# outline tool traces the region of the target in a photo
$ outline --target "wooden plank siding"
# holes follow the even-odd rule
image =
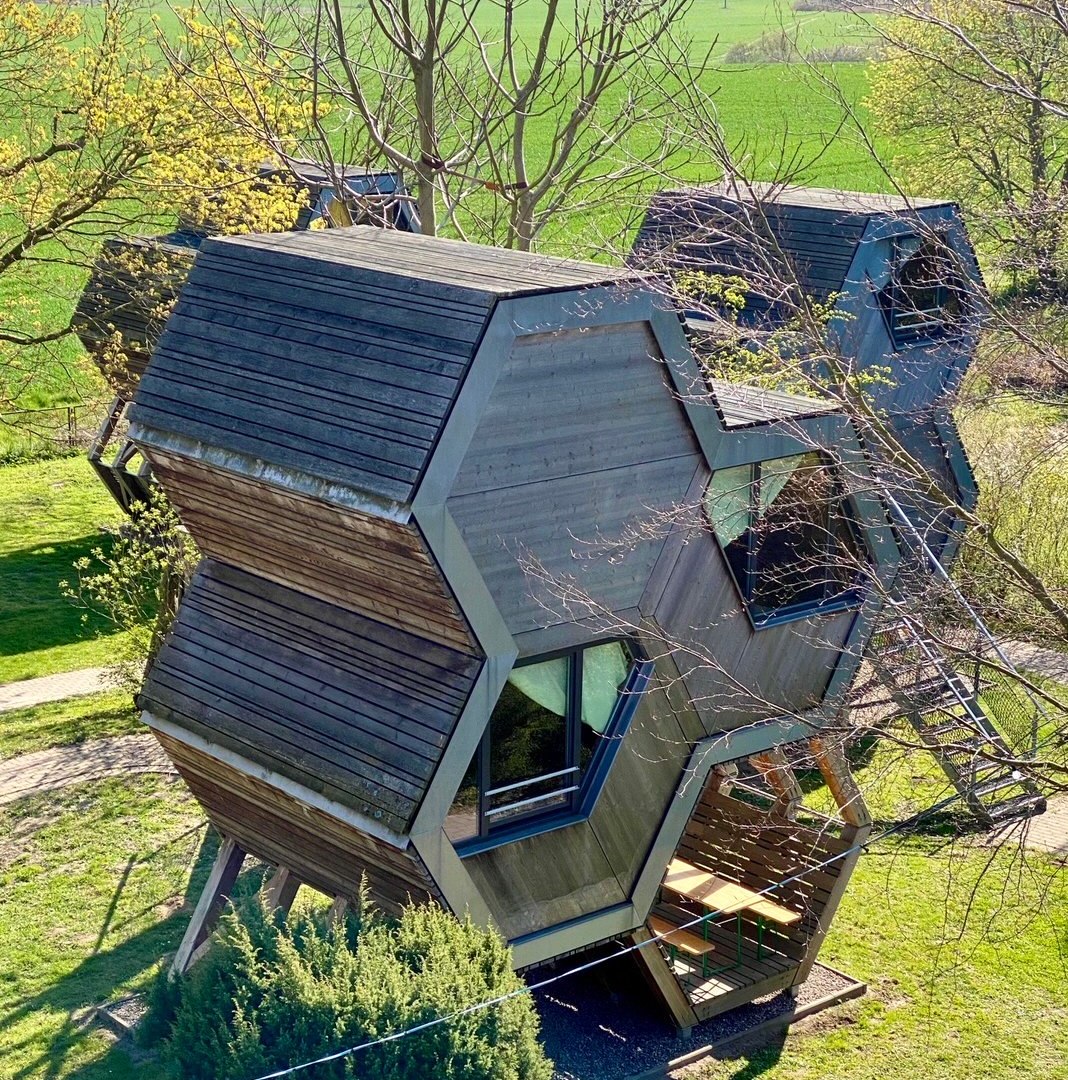
[[[464,859],[464,866],[504,936],[510,940],[625,902],[627,898],[589,822],[581,822],[568,827],[518,840]]]
[[[257,237],[258,244],[206,241],[136,396],[131,420],[331,481],[339,481],[387,499],[407,502],[432,450],[492,309],[493,297],[479,293],[397,279],[377,269],[322,261],[318,249],[331,247],[327,234],[284,234],[285,239],[302,238],[317,255],[296,256]]]
[[[309,806],[268,783],[158,730],[155,735],[218,831],[236,840],[247,852],[276,866],[285,866],[303,882],[330,895],[356,899],[364,875],[373,902],[384,911],[397,916],[408,900],[442,902],[438,891],[413,849],[399,850],[360,831],[317,808]]]
[[[174,300],[193,262],[197,249],[185,233],[157,238],[130,237],[106,240],[76,306],[72,321],[76,333],[110,385],[123,394],[132,394],[163,329],[167,308]],[[116,331],[121,334],[126,363],[117,371],[106,349]]]
[[[479,648],[453,595],[414,525],[407,525],[329,503],[164,451],[145,449],[145,454],[200,549],[210,556],[400,630],[442,642],[474,656]]]
[[[647,322],[597,326],[594,310],[587,328],[520,336],[509,353],[458,474],[447,505],[512,634],[525,634],[524,652],[536,652],[538,631],[582,618],[581,604],[566,611],[545,586],[524,572],[523,558],[537,561],[552,580],[572,579],[595,603],[595,609],[616,612],[634,608],[663,544],[665,529],[659,518],[683,498],[702,457],[682,408],[667,383],[658,347]]]
[[[481,668],[477,658],[370,620],[218,562],[204,560],[185,596],[175,623],[146,680],[141,699],[150,711],[354,810],[401,834],[411,821]]]
[[[653,618],[673,652],[683,683],[709,735],[785,712],[801,712],[820,703],[844,646],[856,612],[849,610],[755,630],[747,617],[719,546],[709,530],[696,525],[681,531],[665,549],[664,558],[672,561],[669,571],[657,567],[657,578],[666,578],[664,589],[646,595],[644,614]]]

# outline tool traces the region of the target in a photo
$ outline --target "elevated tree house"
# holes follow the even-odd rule
[[[747,294],[738,322],[756,337],[784,330],[807,297],[831,307],[826,345],[860,376],[869,375],[864,389],[898,446],[877,448],[873,464],[904,553],[893,595],[869,658],[876,673],[976,817],[988,826],[1044,810],[1044,801],[1034,785],[1010,763],[1035,751],[1013,714],[994,721],[977,681],[970,685],[959,669],[963,661],[930,634],[920,613],[931,606],[932,574],[943,577],[959,546],[961,521],[896,459],[902,453],[918,462],[930,483],[954,504],[971,509],[978,498],[975,480],[951,412],[962,379],[975,355],[981,321],[983,283],[958,205],[947,201],[756,184],[707,186],[662,192],[654,197],[635,244],[634,264],[676,275],[687,271],[744,278]],[[1012,698],[1010,713],[1041,713],[1041,705],[1020,689],[1001,687],[1001,698]],[[708,318],[697,308],[687,314],[692,339],[702,342]],[[975,626],[982,647],[998,665],[1009,665],[984,628]],[[952,615],[970,625],[974,613],[958,604]]]

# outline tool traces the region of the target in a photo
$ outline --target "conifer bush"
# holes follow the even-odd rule
[[[168,1033],[164,1048],[183,1080],[246,1080],[409,1028],[518,989],[522,983],[511,969],[507,947],[496,934],[458,920],[434,905],[410,906],[396,923],[377,917],[351,918],[335,925],[307,913],[283,919],[269,916],[258,902],[239,917],[228,913],[211,950],[189,974],[156,995],[148,1022],[149,1030]],[[538,1041],[538,1019],[530,997],[524,995],[299,1074],[304,1079],[358,1077],[391,1080],[549,1080],[553,1070]]]

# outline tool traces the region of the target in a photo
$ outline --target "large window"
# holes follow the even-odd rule
[[[893,268],[891,281],[880,295],[881,302],[896,349],[932,341],[958,332],[965,308],[963,284],[952,254],[945,242],[936,237],[921,238],[915,234],[896,238],[893,242]]]
[[[446,823],[446,832],[455,843],[500,836],[564,816],[581,814],[595,796],[652,669],[628,642],[612,641],[515,666],[493,712],[484,737],[464,777]]]
[[[759,625],[845,606],[858,602],[865,561],[831,465],[816,451],[716,471],[705,495],[705,509],[753,621]]]

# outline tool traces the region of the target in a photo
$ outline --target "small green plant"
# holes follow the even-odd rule
[[[99,547],[73,564],[79,578],[74,585],[61,581],[64,596],[87,611],[102,615],[119,630],[126,631],[124,654],[116,657],[117,675],[133,689],[138,690],[146,667],[164,639],[177,610],[181,595],[199,559],[198,550],[160,489],[155,489],[147,506],[135,505],[135,515],[123,526],[116,541],[107,549]]]
[[[360,916],[334,923],[309,911],[285,918],[269,915],[261,903],[252,903],[239,917],[230,911],[212,949],[188,975],[153,995],[148,1029],[157,1035],[169,1031],[164,1051],[184,1080],[243,1080],[279,1068],[295,1065],[408,1029],[519,989],[522,983],[512,971],[507,947],[496,934],[459,921],[435,905],[409,906],[396,923],[377,916],[363,903]],[[538,1019],[529,996],[519,996],[305,1072],[315,1078],[368,1077],[389,1080],[549,1080],[553,1070],[538,1041]]]

